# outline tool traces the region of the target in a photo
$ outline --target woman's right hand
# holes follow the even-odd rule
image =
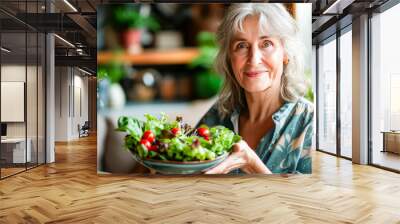
[[[242,140],[232,146],[232,153],[221,163],[217,166],[205,172],[205,174],[226,174],[235,169],[240,168],[245,172],[251,174],[260,173],[267,174],[271,174],[271,172],[263,163],[254,151],[255,150],[251,149],[245,141]]]

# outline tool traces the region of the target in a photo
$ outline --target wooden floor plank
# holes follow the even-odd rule
[[[373,167],[353,164],[347,160],[341,159],[319,152],[313,152],[313,174],[292,176],[277,175],[263,176],[233,176],[217,177],[203,176],[179,177],[105,176],[96,174],[96,140],[95,135],[72,142],[56,144],[56,163],[42,166],[0,181],[0,223],[400,223],[400,175]]]

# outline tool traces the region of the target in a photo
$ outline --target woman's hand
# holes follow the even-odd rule
[[[254,151],[248,145],[245,141],[241,140],[241,141],[237,143],[232,146],[232,152],[230,156],[217,166],[205,172],[205,174],[226,174],[235,169],[240,168],[247,173],[254,173],[271,174],[270,170],[266,167]]]

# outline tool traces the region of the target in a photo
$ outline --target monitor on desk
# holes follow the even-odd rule
[[[2,139],[6,137],[7,135],[7,124],[5,123],[1,123],[1,137]]]

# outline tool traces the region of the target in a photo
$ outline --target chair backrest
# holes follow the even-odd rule
[[[84,128],[89,129],[90,128],[90,124],[89,121],[85,121],[84,125],[81,127]]]

